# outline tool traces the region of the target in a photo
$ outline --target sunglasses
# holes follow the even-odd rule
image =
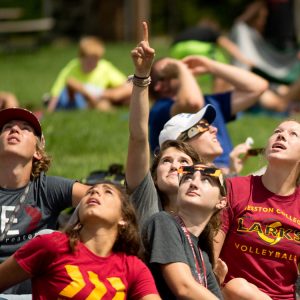
[[[184,141],[185,141],[194,137],[199,134],[201,134],[209,130],[209,128],[210,124],[205,120],[201,120],[201,121],[192,127],[185,131],[181,133],[178,139]]]
[[[247,152],[247,155],[250,156],[256,156],[264,153],[265,149],[263,148],[251,148],[253,149],[249,149]]]
[[[198,171],[200,172],[202,176],[207,176],[213,179],[218,184],[222,196],[226,196],[227,192],[227,191],[222,171],[220,169],[213,167],[208,167],[204,165],[194,165],[192,166],[182,166],[178,169],[179,183],[180,184],[181,184],[183,179],[187,176],[193,175],[194,173]]]

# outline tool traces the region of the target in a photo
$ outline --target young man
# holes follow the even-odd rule
[[[50,162],[49,158],[45,151],[45,142],[40,123],[33,113],[25,109],[19,108],[9,108],[0,111],[0,210],[1,214],[0,257],[0,263],[16,251],[21,246],[34,237],[36,233],[43,229],[56,229],[57,218],[61,210],[71,206],[76,206],[89,187],[73,180],[59,177],[47,176],[45,173],[48,169]],[[30,293],[30,285],[22,284],[7,291],[7,293],[16,294],[26,294]]]
[[[151,75],[152,83],[150,86],[150,91],[152,98],[156,99],[154,104],[151,109],[149,118],[150,138],[152,152],[158,145],[158,136],[166,122],[173,116],[182,112],[189,113],[193,113],[197,112],[207,104],[213,105],[216,111],[216,117],[214,123],[217,128],[217,136],[223,148],[223,153],[217,155],[216,163],[219,167],[228,169],[230,164],[229,155],[233,148],[229,135],[226,128],[226,123],[234,119],[237,113],[245,110],[253,105],[261,94],[267,89],[268,85],[267,81],[252,73],[233,66],[217,62],[205,57],[199,56],[189,56],[182,61],[166,58],[156,61],[152,67]],[[203,74],[209,73],[219,77],[231,84],[232,89],[226,93],[204,96],[194,76]]]
[[[171,118],[165,125],[159,136],[159,145],[161,145],[168,140],[178,140],[183,141],[191,145],[198,155],[206,161],[211,163],[221,156],[224,151],[223,148],[223,143],[219,140],[218,133],[218,129],[226,124],[215,123],[217,113],[213,105],[208,104],[195,114],[181,113]],[[236,146],[230,153],[229,157],[230,161],[229,167],[222,171],[226,174],[231,174],[239,173],[243,167],[243,160],[240,155],[245,154],[250,147],[250,146],[245,143]]]

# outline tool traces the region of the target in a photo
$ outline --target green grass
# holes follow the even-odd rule
[[[112,163],[124,163],[126,159],[128,135],[128,108],[120,108],[110,113],[104,113],[92,111],[59,112],[52,114],[43,113],[42,124],[46,140],[47,150],[53,158],[53,162],[49,174],[79,179],[85,177],[90,171],[106,168]],[[33,53],[0,54],[0,90],[8,90],[14,92],[20,101],[21,105],[37,110],[42,110],[41,99],[42,95],[49,90],[59,70],[72,58],[76,56],[77,50],[76,45],[69,43],[57,43],[51,46],[44,47]],[[229,130],[234,144],[244,142],[249,135],[255,139],[255,146],[264,146],[267,138],[279,120],[260,116],[247,116],[229,124]],[[113,62],[126,74],[131,74],[133,69],[129,51],[134,47],[134,44],[117,44],[107,44],[106,58]],[[157,39],[153,42],[158,57],[168,55],[168,42]],[[261,158],[250,158],[245,165],[244,174],[261,167],[264,163]]]

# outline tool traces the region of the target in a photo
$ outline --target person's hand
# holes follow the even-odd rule
[[[208,73],[210,73],[210,66],[211,60],[208,58],[203,56],[191,55],[192,56],[188,56],[181,60],[188,66],[188,67],[194,75],[200,75]]]
[[[226,263],[222,260],[219,258],[218,258],[213,271],[215,275],[216,276],[218,281],[221,286],[224,282],[226,276],[228,272],[228,268]]]
[[[143,40],[131,51],[131,55],[133,62],[135,66],[135,75],[141,77],[147,77],[149,76],[153,60],[155,55],[155,51],[154,49],[150,47],[148,39],[148,27],[146,22],[142,22],[143,28]]]
[[[244,143],[236,145],[230,154],[230,173],[236,173],[236,174],[240,173],[243,168],[245,160],[248,158],[247,153],[250,148],[251,148],[247,143]]]

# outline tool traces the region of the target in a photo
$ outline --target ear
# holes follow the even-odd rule
[[[154,91],[156,91],[157,92],[162,90],[162,81],[160,80],[158,81],[157,81],[154,87]]]
[[[216,204],[216,208],[220,210],[224,208],[225,206],[226,208],[227,202],[227,201],[226,197],[221,197],[220,202]]]
[[[41,160],[42,158],[42,156],[40,152],[36,150],[33,156],[36,160]]]

